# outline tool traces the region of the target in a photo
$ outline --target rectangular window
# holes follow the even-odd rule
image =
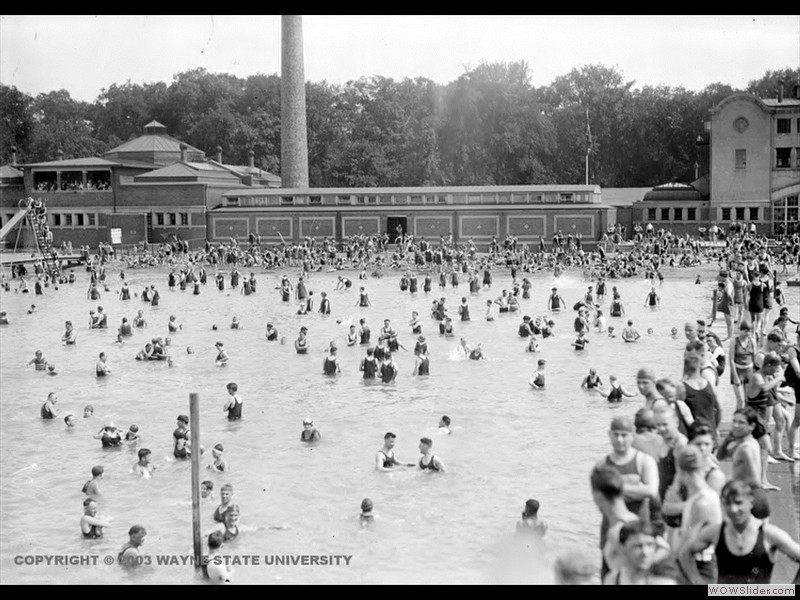
[[[156,225],[161,225],[162,227],[165,223],[164,218],[165,220],[164,213],[155,213],[156,215]]]
[[[294,197],[292,196],[282,196],[281,199],[281,204],[284,205],[294,205]]]
[[[750,207],[749,210],[749,220],[752,221],[758,221],[759,219],[759,207]]]
[[[747,158],[746,149],[735,149],[735,169],[746,169]]]
[[[61,226],[61,214],[56,213],[52,213],[52,222],[53,226]]]
[[[788,118],[778,118],[777,121],[777,134],[791,134],[791,120]]]
[[[481,202],[481,195],[469,194],[467,197],[467,203],[470,204],[480,204]]]
[[[655,221],[656,219],[656,209],[654,208],[648,208],[648,221]]]
[[[439,204],[446,204],[447,202],[447,196],[443,194],[440,194],[436,196],[438,205]]]
[[[730,221],[731,219],[731,209],[729,208],[722,208],[721,210],[722,216],[721,220],[724,221]]]
[[[237,197],[230,197],[226,199],[227,201],[227,206],[239,206],[239,198]]]
[[[689,221],[695,221],[696,219],[696,208],[694,207],[690,207],[688,208],[687,209],[687,215],[686,220]]]
[[[536,197],[536,202],[541,203],[544,201],[543,195],[541,194],[537,194]]]
[[[189,214],[187,213],[180,213],[180,225],[184,226],[188,226],[189,224]]]
[[[661,218],[660,220],[664,221],[668,221],[670,220],[669,215],[669,208],[661,208]]]
[[[76,226],[84,226],[84,214],[80,213],[78,213],[74,216],[76,216]]]
[[[683,219],[683,208],[679,207],[675,207],[677,208],[674,208],[674,216],[673,220],[676,221],[682,221]]]
[[[574,197],[572,193],[562,193],[560,194],[559,195],[559,201],[562,202],[573,202]]]
[[[310,196],[309,199],[309,204],[312,205],[317,205],[317,206],[322,204],[322,201],[321,196]]]
[[[776,168],[791,168],[791,148],[776,148]]]
[[[413,204],[423,204],[424,202],[423,198],[425,198],[421,195],[411,195],[410,199],[410,203]]]
[[[357,204],[362,205],[366,205],[367,203],[367,196],[363,195],[359,196],[357,196]]]
[[[177,214],[175,213],[168,213],[169,215],[169,225],[173,226],[177,225]]]
[[[87,215],[87,225],[92,226],[96,226],[96,216],[94,213],[90,213],[88,214]]]
[[[342,205],[349,205],[351,202],[351,196],[347,195],[341,195],[337,196],[337,204]]]
[[[745,208],[743,207],[737,207],[736,210],[736,219],[739,220],[744,220],[745,218]]]
[[[65,226],[72,226],[73,224],[73,215],[69,213],[67,213],[63,216],[65,217],[64,222]]]

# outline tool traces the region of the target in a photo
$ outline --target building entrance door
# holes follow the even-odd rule
[[[387,231],[390,243],[394,243],[398,237],[408,233],[407,226],[407,217],[397,216],[389,216],[387,219]]]

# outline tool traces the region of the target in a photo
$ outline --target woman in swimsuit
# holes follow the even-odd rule
[[[690,556],[711,544],[715,545],[715,552],[718,569],[718,584],[769,584],[777,552],[782,552],[793,561],[800,562],[800,544],[785,531],[773,524],[765,522],[752,515],[753,491],[749,483],[732,479],[723,487],[720,497],[727,519],[721,524],[707,525],[700,530],[694,541],[686,545],[681,551],[681,555]],[[699,573],[688,570],[689,581],[693,584],[702,584]],[[685,561],[691,567],[691,561]]]

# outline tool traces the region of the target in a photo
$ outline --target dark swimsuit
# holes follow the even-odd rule
[[[720,529],[720,534],[716,548],[716,555],[718,567],[718,584],[763,584],[770,583],[771,574],[774,566],[764,545],[763,523],[759,528],[758,536],[754,546],[747,554],[741,556],[732,554],[727,546],[724,533],[727,524],[723,523]]]
[[[384,452],[381,450],[381,454],[383,454],[385,458],[384,461],[383,466],[386,468],[390,468],[398,464],[399,464],[394,456],[395,455],[389,456]]]
[[[435,471],[439,471],[439,468],[435,465],[434,460],[435,456],[431,454],[431,459],[427,465],[423,463],[423,458],[420,459],[419,463],[419,467],[423,470]]]

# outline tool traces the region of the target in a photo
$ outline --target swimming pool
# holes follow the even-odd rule
[[[214,288],[212,271],[200,295],[167,289],[167,268],[125,270],[132,292],[152,283],[162,292],[160,306],[117,298],[119,266],[107,268],[110,289],[99,301],[87,300],[88,273],[76,269],[79,282],[37,295],[1,292],[0,300],[12,323],[0,330],[0,577],[3,583],[102,583],[123,582],[189,584],[202,581],[191,566],[156,564],[158,557],[192,555],[190,464],[171,460],[176,415],[189,412],[189,393],[199,393],[201,405],[200,443],[207,448],[222,442],[232,470],[227,474],[200,473],[215,483],[212,500],[202,501],[203,537],[207,536],[222,483],[232,482],[242,514],[239,539],[223,549],[230,555],[259,557],[259,565],[235,566],[236,583],[408,583],[481,583],[550,580],[547,558],[577,546],[596,555],[600,516],[590,497],[588,478],[593,463],[610,450],[606,430],[613,412],[635,413],[643,398],[627,398],[617,407],[578,388],[591,366],[606,380],[613,373],[633,392],[637,368],[653,366],[658,376],[680,376],[683,321],[708,317],[714,270],[708,266],[700,286],[684,270],[667,270],[658,311],[644,307],[649,284],[642,279],[614,280],[643,339],[632,345],[593,331],[583,353],[572,350],[574,304],[589,285],[573,270],[556,283],[569,308],[553,316],[556,336],[540,341],[540,353],[527,353],[516,331],[523,315],[544,314],[553,274],[535,273],[531,300],[521,300],[521,311],[484,321],[485,302],[512,286],[507,270],[495,270],[492,288],[470,296],[467,283],[441,289],[435,276],[431,294],[400,292],[397,272],[360,282],[352,271],[353,289],[336,291],[337,273],[314,273],[308,283],[317,307],[322,290],[331,298],[332,315],[297,315],[297,302],[282,303],[277,288],[283,273],[296,283],[297,270],[256,271],[258,290],[254,296]],[[364,383],[358,368],[366,347],[344,345],[349,324],[365,316],[375,342],[384,319],[389,317],[404,347],[395,356],[400,372],[394,384]],[[544,566],[538,572],[510,540],[526,498],[541,501],[540,515],[549,525]],[[149,481],[130,475],[137,448],[105,449],[92,436],[108,418],[124,429],[135,422],[159,469]],[[373,460],[387,430],[397,434],[396,453],[401,462],[417,462],[419,437],[429,436],[448,473],[429,475],[415,468],[376,473]],[[94,464],[105,465],[98,515],[115,517],[102,539],[85,541],[79,533],[84,484]],[[132,572],[102,562],[105,555],[117,556],[132,524],[144,524],[148,533],[142,550],[154,563]],[[413,309],[419,312],[431,355],[430,377],[412,376],[414,336],[408,324]],[[155,336],[171,337],[175,366],[133,359],[146,341]],[[42,421],[39,410],[49,391],[57,391],[61,409],[76,414],[77,429],[67,433],[62,420]],[[36,555],[91,555],[100,557],[97,565],[51,566],[16,564]],[[443,338],[430,314],[432,301],[442,296],[454,318],[455,337]],[[230,381],[236,382],[244,402],[242,421],[229,424],[222,409]],[[149,324],[121,346],[113,342],[122,316],[131,320],[141,308]],[[329,341],[336,339],[342,374],[332,378],[321,373]],[[304,417],[312,417],[323,441],[309,448],[298,441]],[[460,337],[484,347],[486,361],[464,360],[457,352]],[[539,358],[547,359],[547,389],[535,392],[527,384]],[[54,378],[25,366],[38,348],[60,373]],[[373,500],[378,521],[368,528],[358,527],[359,505],[366,495]],[[349,556],[349,564],[290,564],[302,555]],[[110,317],[108,330],[89,330],[88,311],[101,304]],[[303,324],[309,328],[310,352],[298,356],[292,344]],[[734,395],[725,377],[719,393],[726,419],[733,411]],[[63,322],[70,319],[78,330],[77,346],[62,346]],[[112,375],[97,379],[93,367],[100,351],[107,353]],[[223,341],[231,360],[226,368],[215,367],[215,341]],[[266,341],[265,322],[272,321],[287,343]],[[461,324],[456,309],[466,295],[473,321]],[[444,413],[452,418],[452,436],[438,435],[437,423]],[[800,288],[786,288],[787,301],[797,315]],[[356,307],[361,284],[367,287],[373,306]],[[184,327],[171,335],[166,327],[172,313]],[[84,405],[94,405],[95,418],[81,419]],[[625,318],[607,318],[621,333]],[[670,337],[672,326],[682,331],[679,340]],[[244,328],[228,328],[234,315]]]

